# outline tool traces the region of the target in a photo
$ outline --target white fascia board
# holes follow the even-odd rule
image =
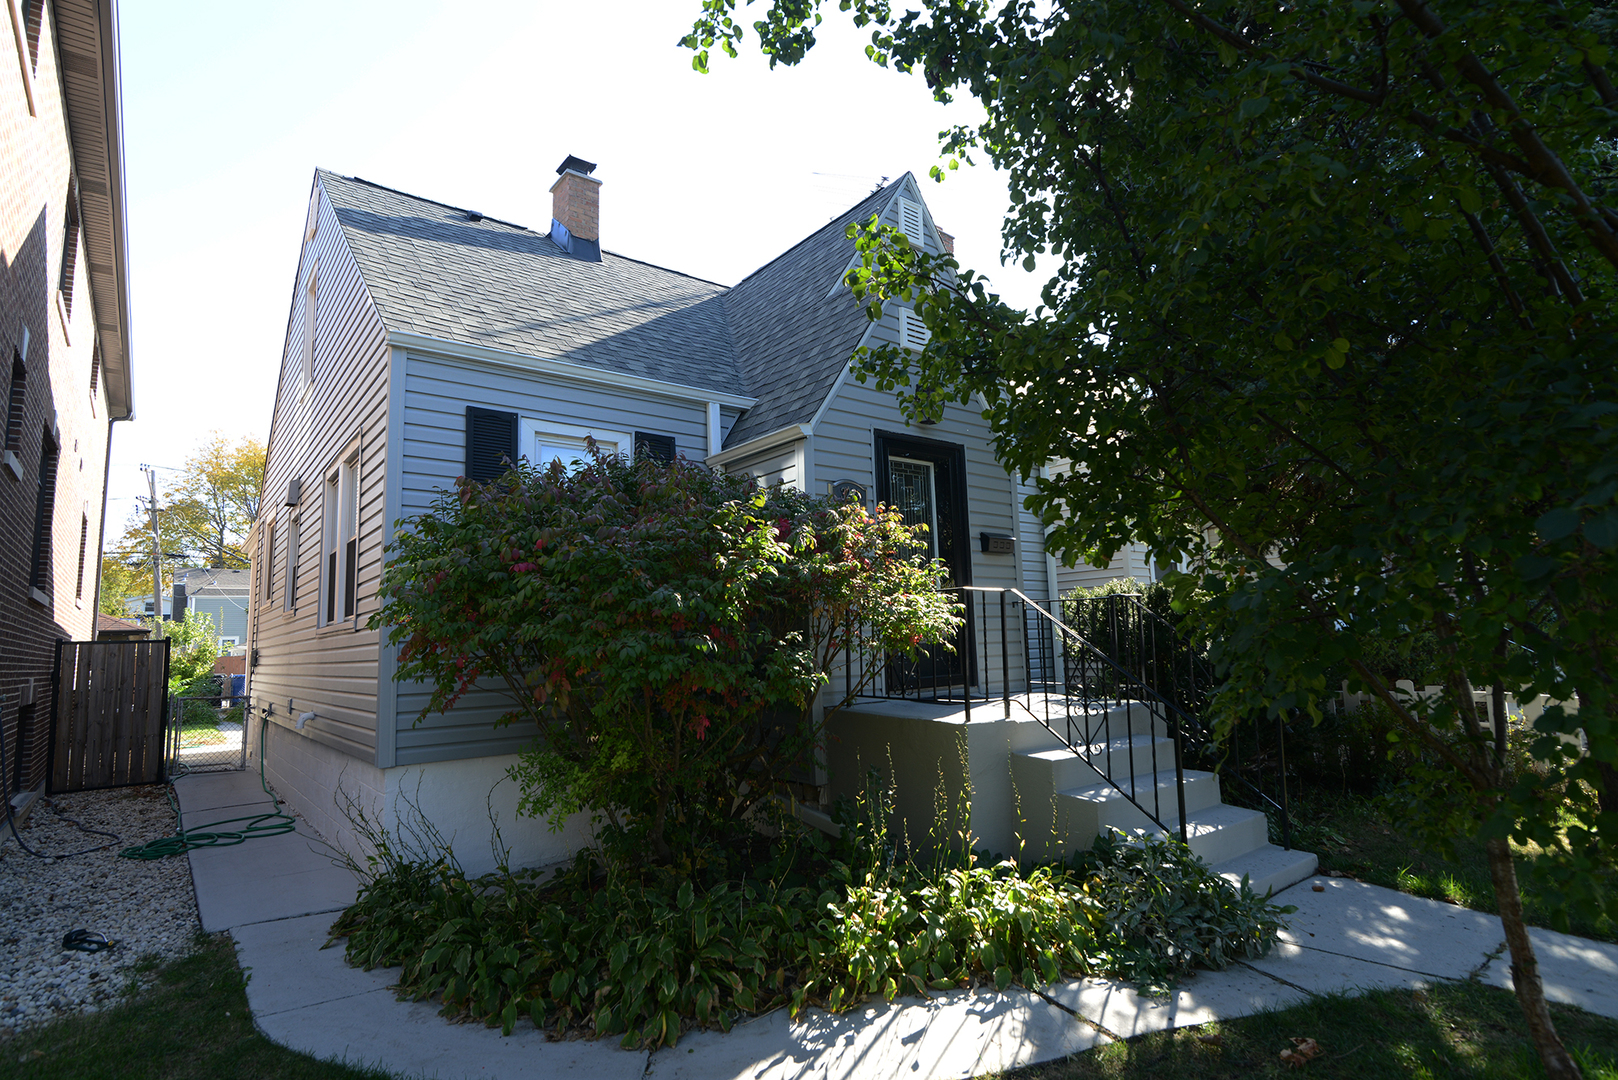
[[[756,398],[626,374],[593,367],[442,339],[405,331],[389,331],[388,343],[412,353],[450,359],[472,360],[593,385],[641,391],[679,400],[703,403],[715,402],[745,410],[756,404]]]
[[[738,460],[807,438],[812,434],[811,427],[803,424],[792,424],[704,458],[709,467],[721,467]]]

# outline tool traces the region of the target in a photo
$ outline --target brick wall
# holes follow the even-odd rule
[[[109,429],[104,385],[91,398],[90,379],[95,327],[83,242],[78,243],[70,319],[59,298],[72,161],[54,38],[54,12],[47,2],[35,68],[19,57],[12,32],[0,33],[0,373],[9,388],[13,350],[20,350],[27,327],[26,387],[14,467],[0,465],[0,691],[0,735],[5,741],[7,775],[0,782],[6,792],[38,786],[45,777],[55,641],[93,638],[104,473]],[[47,590],[31,587],[41,449],[49,431],[58,449]],[[80,596],[80,543],[85,521],[88,525]]]

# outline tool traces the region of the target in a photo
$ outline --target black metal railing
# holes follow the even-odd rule
[[[1234,781],[1250,802],[1277,821],[1283,846],[1292,846],[1285,788],[1284,727],[1278,720],[1275,745],[1260,753],[1281,779],[1278,799],[1247,775],[1258,762],[1231,752],[1240,748],[1240,731],[1222,745],[1199,717],[1214,684],[1211,670],[1186,642],[1172,640],[1173,629],[1142,606],[1117,603],[1095,609],[1091,636],[1069,624],[1052,608],[1015,589],[970,586],[955,588],[968,615],[961,633],[951,647],[933,647],[914,657],[889,657],[882,677],[854,695],[961,704],[970,723],[974,709],[993,708],[1008,719],[1015,711],[1035,719],[1164,832],[1188,839],[1185,788],[1187,762]]]

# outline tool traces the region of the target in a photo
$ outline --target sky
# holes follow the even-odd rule
[[[599,164],[602,245],[611,251],[731,285],[888,180],[914,171],[938,227],[957,236],[957,256],[1018,306],[1033,307],[1043,278],[999,263],[1000,227],[1008,201],[1005,181],[985,164],[959,169],[938,185],[925,178],[939,158],[939,131],[982,115],[975,102],[935,103],[920,78],[877,67],[863,57],[865,37],[829,1],[818,44],[800,67],[770,69],[750,37],[737,61],[715,53],[710,75],[698,75],[680,41],[701,0],[619,0],[446,3],[429,0],[283,0],[264,5],[125,0],[120,9],[135,420],[114,426],[108,512],[108,537],[116,536],[146,490],[143,463],[171,478],[210,431],[267,438],[313,171],[317,166],[537,229],[548,229],[554,168],[570,153]]]

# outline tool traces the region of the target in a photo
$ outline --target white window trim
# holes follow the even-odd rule
[[[355,609],[352,615],[344,615],[341,604],[347,591],[347,567],[343,552],[349,537],[341,536],[342,514],[349,496],[355,504],[354,539],[362,534],[363,524],[361,512],[363,461],[361,440],[356,437],[337,456],[332,465],[322,473],[321,492],[319,586],[317,602],[316,623],[318,628],[358,628],[360,618],[357,583],[355,587]],[[353,491],[344,493],[344,477],[352,469]],[[328,570],[334,550],[337,556],[334,573]],[[356,550],[356,575],[359,560]]]
[[[519,456],[529,458],[538,437],[552,436],[565,440],[581,442],[588,437],[594,438],[597,442],[614,444],[615,451],[628,457],[633,455],[633,437],[632,433],[600,428],[560,424],[527,416],[519,416]]]
[[[283,598],[281,608],[286,613],[295,613],[297,609],[297,589],[296,584],[299,560],[301,537],[302,512],[300,508],[287,516],[284,539],[286,551],[283,574]]]
[[[313,262],[305,283],[303,300],[305,307],[302,329],[301,354],[301,394],[305,398],[314,382],[314,366],[317,331],[318,296],[318,259]]]

